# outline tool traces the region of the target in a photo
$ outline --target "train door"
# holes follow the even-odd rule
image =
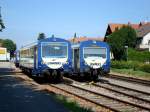
[[[80,68],[79,57],[79,49],[73,49],[73,58],[74,56],[73,60],[74,58],[73,62],[74,66],[73,64],[74,68],[74,71],[77,72],[78,72],[79,68]]]

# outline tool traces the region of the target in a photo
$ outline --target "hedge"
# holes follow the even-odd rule
[[[141,65],[139,69],[142,71],[150,73],[150,64],[143,64],[142,67]]]
[[[130,48],[128,50],[128,60],[135,61],[144,62],[148,62],[149,61],[150,63],[150,52],[146,51],[138,51],[134,49]]]
[[[111,66],[112,68],[123,69],[128,69],[139,70],[150,73],[150,64],[147,64],[136,61],[113,61],[111,62]]]

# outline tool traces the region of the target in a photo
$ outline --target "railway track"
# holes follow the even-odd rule
[[[112,91],[109,90],[105,88],[106,89],[93,85],[84,84],[78,83],[69,84],[67,83],[63,83],[61,84],[53,84],[49,85],[52,86],[56,88],[66,92],[70,94],[74,95],[82,99],[86,100],[95,104],[99,106],[102,106],[113,111],[118,112],[125,112],[123,111],[132,112],[149,112],[150,110],[150,104],[149,100],[144,100],[122,94]],[[113,93],[114,95],[111,94]]]
[[[49,86],[51,86],[62,91],[75,96],[86,101],[93,103],[98,106],[104,107],[112,111],[119,112],[150,112],[150,93],[145,93],[135,90],[131,88],[121,87],[121,85],[114,85],[110,83],[104,84],[99,83],[93,84],[83,83],[77,82],[73,80],[67,78],[69,81],[64,81],[63,83],[57,84],[49,84]],[[65,77],[64,80],[66,80],[67,79]]]
[[[95,83],[91,85],[95,85],[93,86],[106,89],[109,91],[117,93],[130,97],[135,98],[135,99],[143,101],[150,104],[150,93],[145,92],[133,89],[134,88],[128,88],[120,85],[110,84],[112,83],[105,84],[97,83]]]
[[[131,77],[123,76],[112,74],[111,74],[107,77],[110,78],[120,80],[121,80],[134,83],[141,84],[146,86],[150,86],[150,81],[142,79],[135,78]]]

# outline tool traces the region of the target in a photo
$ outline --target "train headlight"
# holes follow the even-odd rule
[[[64,61],[64,64],[69,64],[68,59],[65,63]]]
[[[42,60],[41,64],[46,64],[46,62]]]
[[[67,60],[65,64],[69,64],[69,62]]]
[[[88,65],[86,61],[83,63],[86,65]]]
[[[68,64],[67,60],[66,62],[62,62],[63,66],[65,64]]]

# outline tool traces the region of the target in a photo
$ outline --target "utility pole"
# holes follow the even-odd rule
[[[0,32],[2,32],[2,31],[5,27],[2,19],[1,12],[1,6],[0,8]]]
[[[126,46],[128,45],[124,46],[126,50],[126,61],[128,61],[128,46]]]

